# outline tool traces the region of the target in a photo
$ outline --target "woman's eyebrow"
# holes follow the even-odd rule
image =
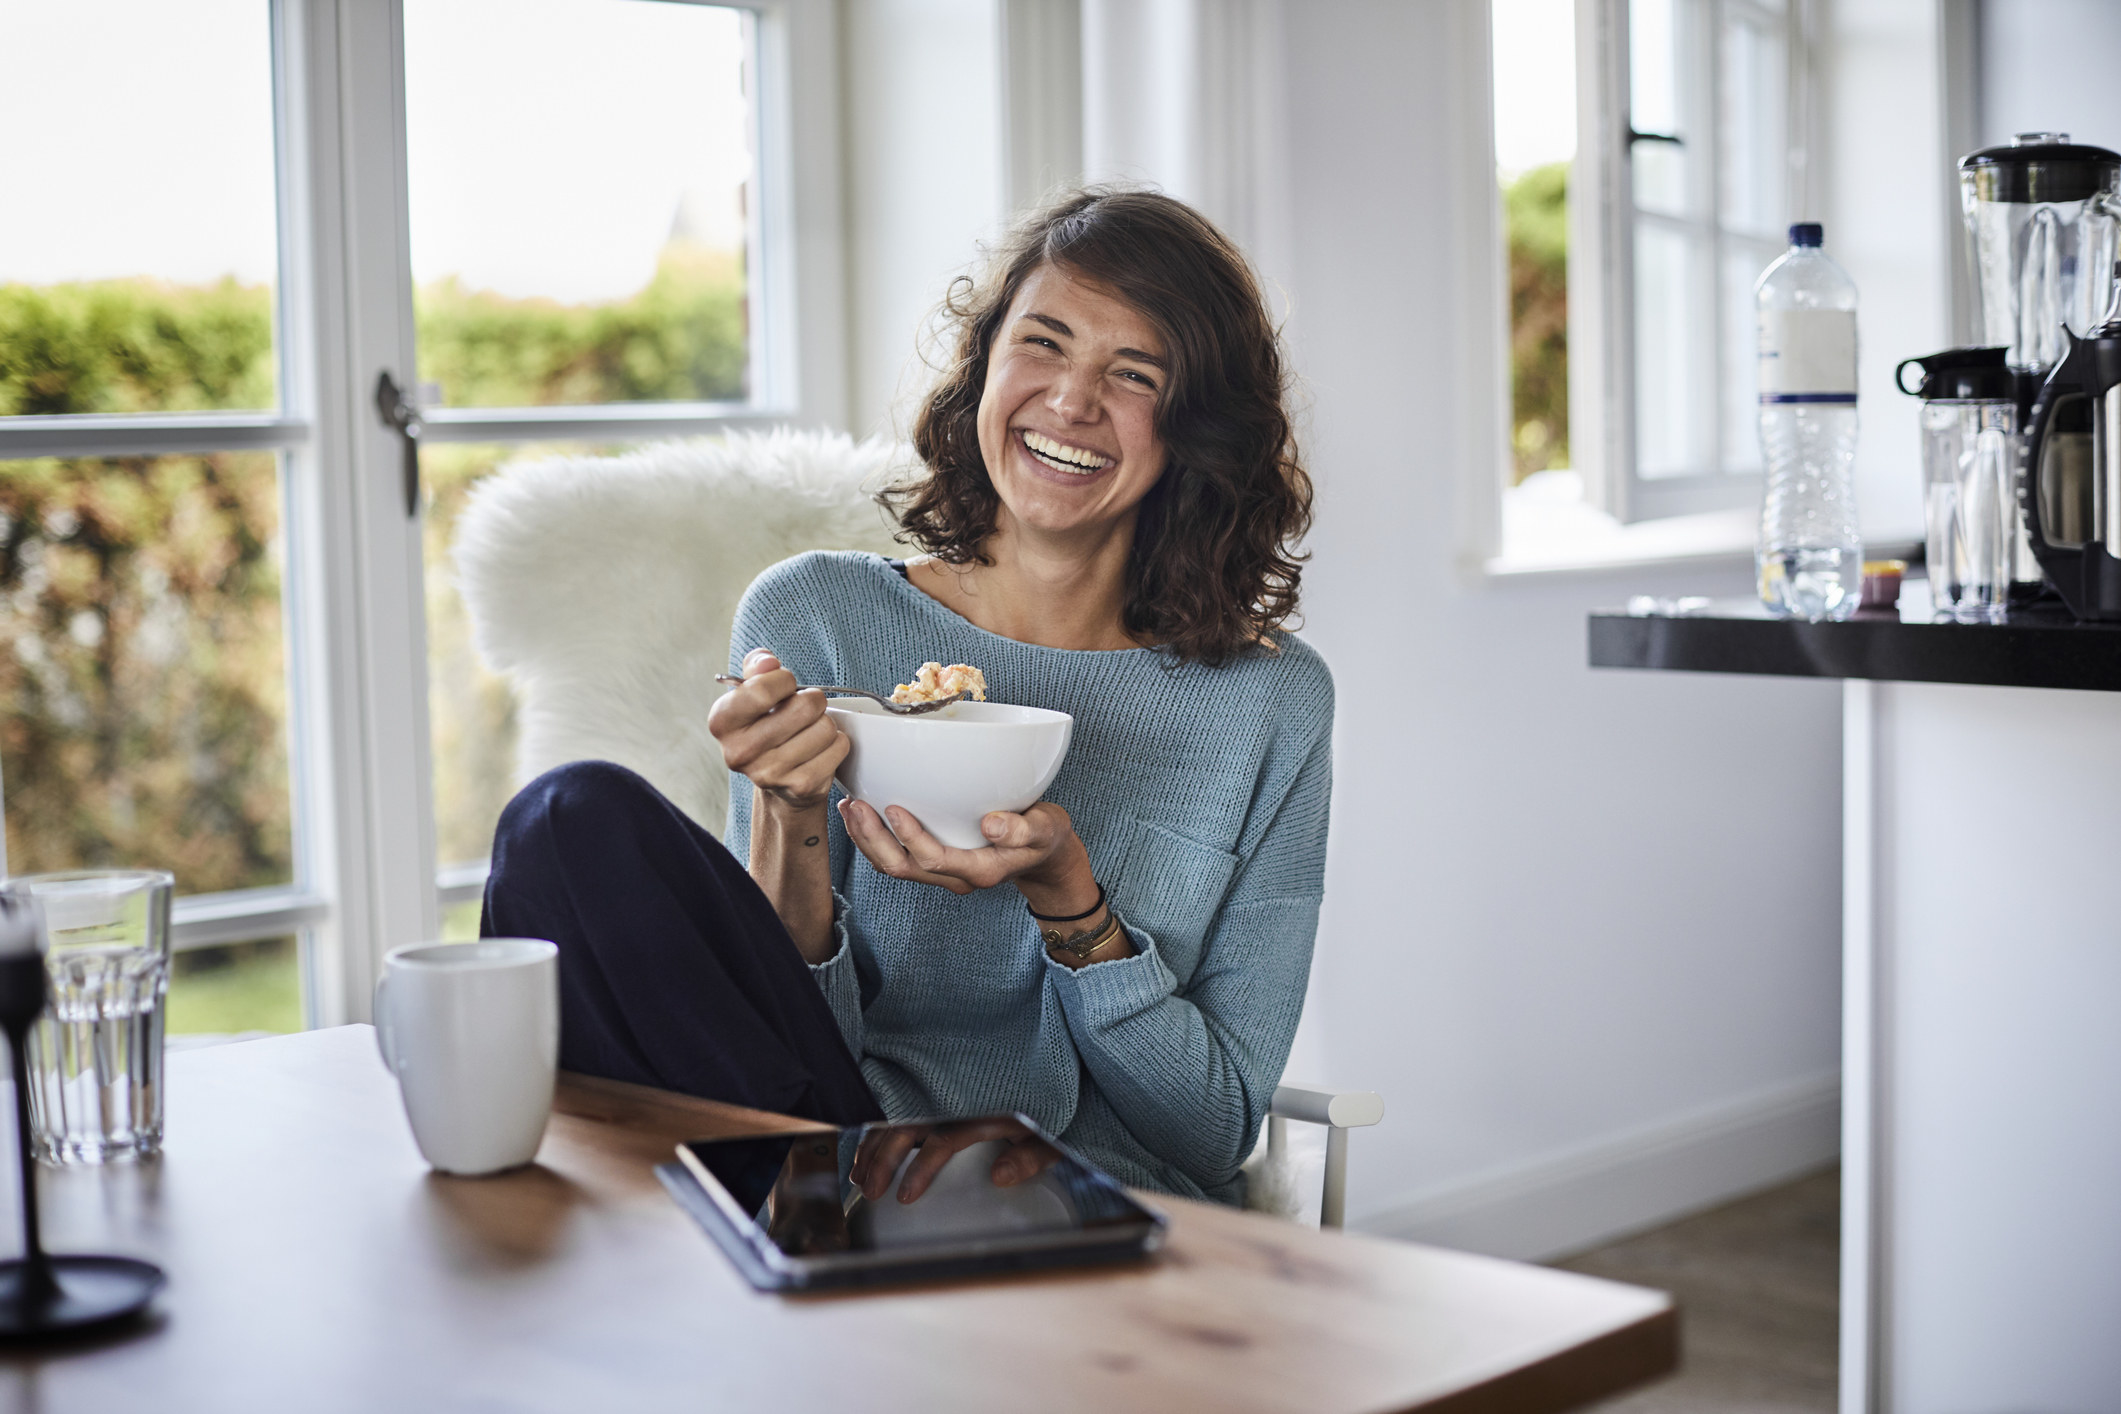
[[[1054,317],[1034,311],[1027,311],[1018,318],[1037,323],[1065,337],[1073,337],[1073,330],[1062,321]],[[1131,347],[1123,347],[1115,351],[1115,356],[1145,363],[1161,370],[1168,371],[1168,364],[1162,357]]]

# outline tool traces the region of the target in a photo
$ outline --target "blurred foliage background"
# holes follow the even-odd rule
[[[283,595],[282,488],[278,456],[256,453],[0,462],[0,770],[11,872],[121,864],[170,868],[186,895],[283,883],[294,879]],[[673,242],[650,283],[629,299],[581,307],[466,290],[447,282],[418,291],[415,304],[422,379],[440,382],[451,406],[502,406],[743,397],[747,350],[741,255]],[[0,416],[269,409],[278,403],[272,291],[228,282],[192,287],[141,279],[38,286],[0,283]],[[439,704],[437,736],[480,777],[506,776],[507,694],[468,663],[469,638],[444,624],[430,646],[439,680],[471,705]],[[468,485],[517,449],[436,447],[426,453],[430,593],[453,603],[453,586],[432,584]],[[491,786],[467,791],[443,831],[445,857],[482,858],[493,810]]]
[[[1542,470],[1569,467],[1567,322],[1568,162],[1535,167],[1506,183],[1503,190],[1508,239],[1511,332],[1513,481]]]

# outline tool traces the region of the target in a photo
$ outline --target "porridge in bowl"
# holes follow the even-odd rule
[[[953,664],[946,667],[931,660],[920,667],[912,683],[896,685],[891,695],[892,702],[902,705],[925,703],[962,694],[974,701],[986,701],[986,683],[981,669],[964,664]]]
[[[1071,739],[1073,720],[1066,712],[986,701],[959,701],[931,716],[897,717],[868,699],[842,698],[828,704],[828,715],[846,736],[852,748],[835,775],[846,794],[869,804],[881,814],[894,804],[908,811],[943,845],[961,849],[987,848],[979,823],[989,811],[1022,811],[1039,800],[1061,767]]]

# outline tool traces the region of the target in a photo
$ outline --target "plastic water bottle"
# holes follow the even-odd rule
[[[1759,592],[1764,605],[1779,615],[1817,620],[1849,618],[1860,603],[1862,554],[1852,476],[1857,435],[1857,293],[1853,281],[1821,250],[1822,226],[1804,222],[1789,227],[1790,249],[1762,273],[1755,290],[1758,337],[1759,431],[1765,471],[1765,491],[1757,556]]]

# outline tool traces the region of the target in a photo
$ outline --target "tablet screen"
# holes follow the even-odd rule
[[[1023,1244],[1158,1222],[1111,1178],[1063,1150],[1020,1116],[997,1116],[959,1121],[872,1125],[687,1144],[681,1151],[688,1167],[720,1190],[720,1206],[737,1209],[750,1226],[752,1241],[792,1258]]]

